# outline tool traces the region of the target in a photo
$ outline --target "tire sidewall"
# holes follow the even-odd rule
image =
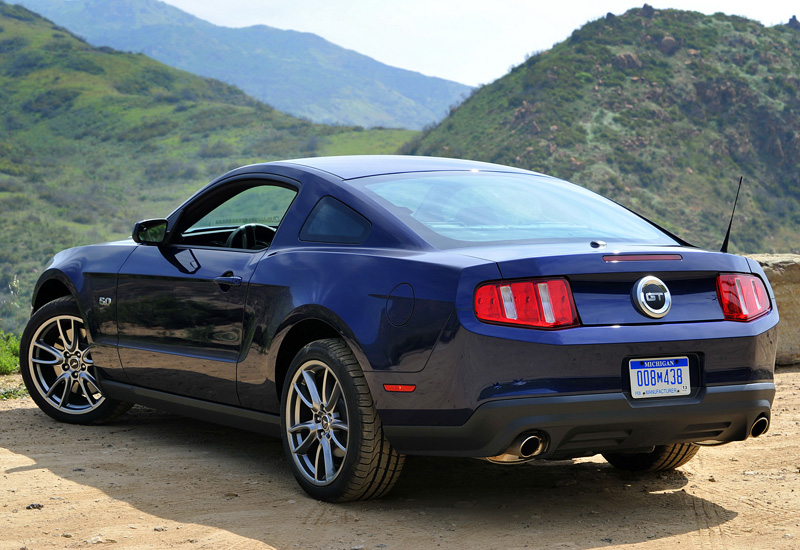
[[[354,470],[358,462],[362,444],[363,422],[358,392],[346,367],[331,351],[325,341],[315,341],[305,346],[294,358],[285,377],[281,395],[281,436],[286,458],[296,480],[306,492],[316,499],[332,502],[337,501],[347,491],[349,483],[354,474]],[[290,448],[287,433],[287,400],[292,381],[299,368],[312,359],[326,364],[338,379],[346,405],[348,420],[347,452],[340,472],[330,484],[322,486],[310,483],[299,470]]]

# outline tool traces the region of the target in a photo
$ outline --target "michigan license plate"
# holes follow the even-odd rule
[[[691,391],[690,385],[689,362],[688,357],[671,357],[667,358],[639,359],[629,361],[629,367],[632,398],[637,399],[688,395]]]

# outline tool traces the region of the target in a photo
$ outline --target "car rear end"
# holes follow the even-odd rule
[[[412,373],[386,371],[369,375],[372,388],[398,387],[404,391],[374,391],[381,418],[392,443],[403,453],[509,458],[565,458],[599,453],[642,452],[664,445],[742,440],[767,430],[775,388],[773,378],[778,315],[767,279],[756,262],[730,254],[699,250],[631,212],[587,190],[541,174],[495,173],[479,167],[466,173],[399,174],[366,179],[357,183],[372,199],[436,249],[486,262],[463,270],[451,316],[421,371]]]
[[[428,412],[407,417],[419,419],[417,425],[387,425],[387,432],[400,452],[490,457],[519,452],[519,443],[534,435],[542,444],[527,448],[542,458],[565,458],[606,452],[637,451],[671,443],[737,441],[767,431],[775,388],[773,378],[778,316],[770,286],[757,263],[739,256],[672,247],[595,250],[588,245],[557,246],[526,256],[524,247],[502,247],[480,250],[481,257],[497,263],[499,278],[478,282],[465,271],[455,312],[422,372],[414,374],[417,395],[404,406]],[[663,299],[653,295],[655,313],[648,311],[640,281],[660,281],[669,296],[670,306],[663,312]],[[404,417],[395,410],[385,415],[390,421]],[[658,295],[660,286],[645,286],[646,293]]]

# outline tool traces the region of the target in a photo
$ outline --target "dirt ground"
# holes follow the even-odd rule
[[[310,499],[299,490],[290,474],[279,441],[138,407],[111,426],[83,427],[55,423],[37,409],[29,398],[0,401],[0,550],[105,547],[132,549],[363,549],[471,548],[512,550],[517,548],[800,549],[800,365],[777,371],[778,390],[770,432],[760,438],[702,450],[694,460],[675,472],[637,476],[615,470],[599,458],[554,462],[536,462],[516,467],[503,467],[471,459],[409,458],[399,483],[384,500],[333,506]],[[0,377],[0,385],[16,385],[19,377]]]

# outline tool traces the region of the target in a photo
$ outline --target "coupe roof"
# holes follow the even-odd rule
[[[318,157],[281,161],[274,164],[287,165],[299,165],[323,171],[345,180],[381,175],[418,172],[449,171],[468,171],[472,170],[502,172],[510,172],[532,174],[530,171],[489,163],[448,158],[394,155],[362,155],[360,156],[344,156]]]

